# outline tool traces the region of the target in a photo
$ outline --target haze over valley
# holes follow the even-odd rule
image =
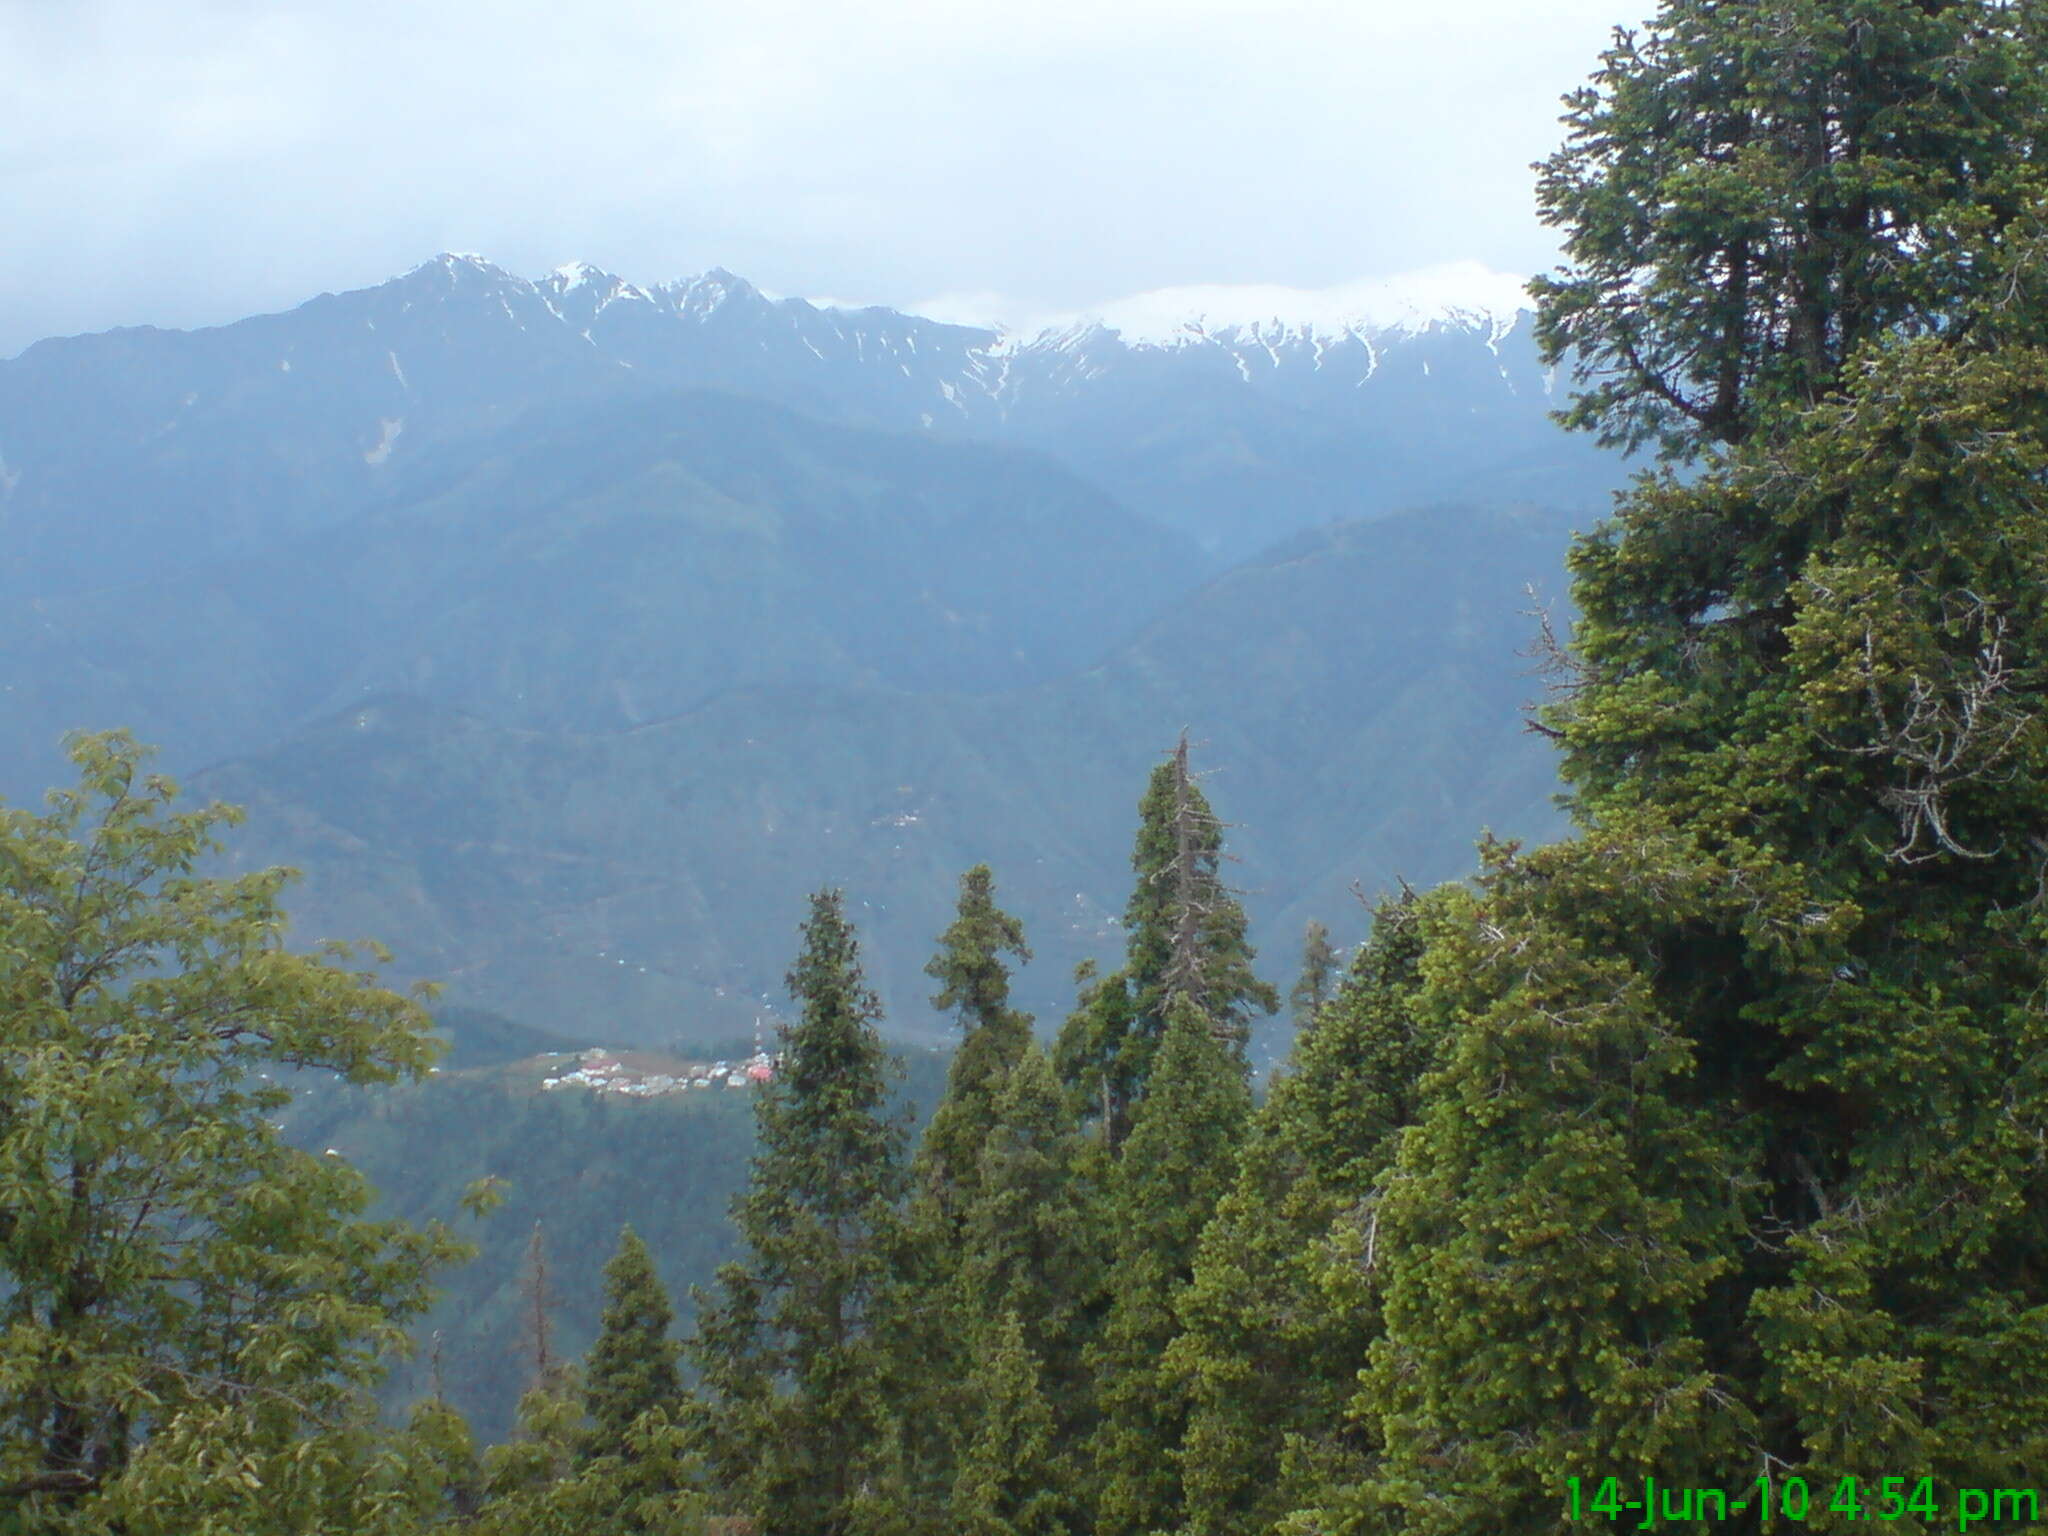
[[[13,556],[0,571],[0,783],[24,800],[61,778],[64,731],[126,724],[198,791],[251,807],[235,859],[302,867],[295,932],[386,937],[399,975],[444,980],[448,998],[589,1043],[666,1045],[728,1036],[774,1005],[803,893],[830,881],[856,894],[873,973],[902,1037],[941,1039],[920,973],[962,867],[993,863],[1042,951],[1019,991],[1047,1019],[1070,1002],[1073,964],[1114,952],[1137,786],[1184,726],[1228,819],[1258,942],[1284,956],[1313,917],[1355,938],[1365,918],[1353,895],[1464,872],[1479,828],[1538,839],[1554,829],[1552,761],[1518,716],[1532,697],[1530,587],[1556,605],[1567,533],[1601,517],[1620,462],[1550,424],[1557,379],[1537,360],[1518,284],[1474,264],[1326,293],[1221,288],[1163,291],[1015,333],[769,297],[726,271],[645,287],[577,262],[530,280],[474,256],[441,255],[388,282],[205,331],[126,330],[39,342],[0,367],[0,518]]]

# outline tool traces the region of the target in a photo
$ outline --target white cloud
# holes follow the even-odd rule
[[[783,292],[860,292],[894,304],[995,302],[1011,314],[1081,308],[1114,293],[1201,282],[1264,282],[1319,290],[1359,272],[1410,270],[1468,258],[1513,271],[1546,264],[1553,244],[1531,215],[1529,162],[1555,145],[1557,98],[1589,72],[1615,13],[1609,0],[1532,7],[1489,0],[1432,8],[1364,0],[878,0],[858,6],[813,0],[615,0],[604,6],[378,0],[78,0],[62,6],[0,0],[0,56],[14,85],[0,105],[0,180],[11,228],[0,248],[0,356],[52,330],[215,320],[378,279],[446,246],[481,250],[515,269],[540,272],[573,255],[647,279],[721,264]]]

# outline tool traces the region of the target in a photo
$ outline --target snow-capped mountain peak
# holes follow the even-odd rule
[[[419,264],[402,276],[408,278],[430,273],[444,275],[452,281],[459,281],[467,277],[482,277],[513,281],[525,286],[524,282],[479,254],[468,252],[442,252],[429,260]]]
[[[1477,262],[1459,262],[1384,279],[1364,279],[1319,290],[1272,285],[1187,285],[1141,293],[1087,310],[1004,329],[1009,347],[1072,347],[1092,333],[1115,333],[1128,347],[1171,348],[1238,339],[1271,345],[1287,341],[1330,344],[1352,336],[1420,333],[1438,325],[1485,330],[1494,341],[1514,327],[1518,314],[1530,308],[1523,278],[1495,271]]]
[[[676,279],[662,285],[659,291],[666,296],[680,316],[703,319],[731,301],[758,297],[758,291],[750,282],[722,268],[715,267],[699,274]]]
[[[569,292],[586,286],[610,284],[618,281],[614,276],[584,261],[575,260],[556,267],[543,282],[556,292]]]

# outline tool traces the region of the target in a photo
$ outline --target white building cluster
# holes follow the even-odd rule
[[[716,1087],[743,1088],[770,1081],[775,1073],[776,1059],[763,1051],[743,1061],[695,1064],[675,1073],[647,1072],[628,1066],[619,1054],[598,1046],[582,1052],[574,1069],[544,1077],[540,1086],[545,1090],[580,1088],[627,1097],[656,1097],[690,1090]]]

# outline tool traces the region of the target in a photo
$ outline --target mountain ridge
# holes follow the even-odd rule
[[[1538,358],[1529,326],[1447,290],[1435,318],[1397,294],[1376,326],[1339,290],[1233,289],[1253,319],[1235,331],[1196,320],[1132,345],[1114,327],[1162,326],[1159,295],[1137,297],[1131,315],[1086,318],[1027,337],[874,308],[840,309],[773,297],[721,268],[647,288],[576,262],[529,281],[479,258],[444,254],[372,287],[319,295],[289,310],[189,332],[142,328],[37,342],[0,370],[0,527],[20,556],[0,573],[0,596],[19,597],[198,565],[333,521],[385,496],[400,470],[434,448],[498,431],[536,410],[652,389],[706,388],[753,396],[824,420],[1024,446],[1054,457],[1144,518],[1197,540],[1219,569],[1297,527],[1439,499],[1559,501],[1604,492],[1618,479],[1612,459],[1555,431],[1548,417],[1553,371]],[[89,515],[102,537],[81,542],[77,528]],[[1225,289],[1194,289],[1197,307]]]

